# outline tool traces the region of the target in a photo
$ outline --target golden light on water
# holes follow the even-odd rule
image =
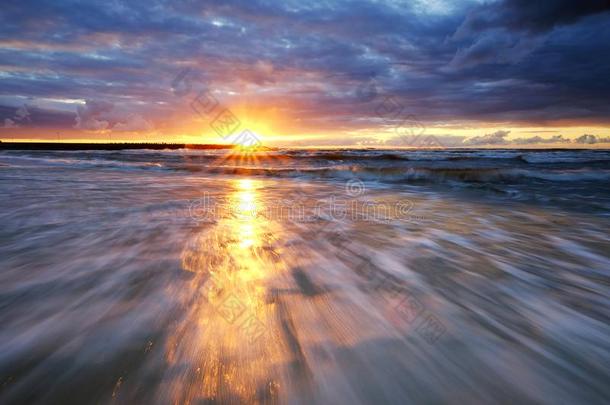
[[[192,389],[184,390],[183,381],[170,389],[184,403],[202,398],[213,399],[225,398],[228,392],[242,401],[249,402],[260,393],[261,385],[267,388],[269,396],[278,386],[279,382],[263,380],[268,377],[265,367],[271,361],[283,362],[282,351],[270,344],[261,344],[269,339],[265,334],[272,319],[275,304],[267,302],[267,282],[282,269],[269,253],[273,241],[272,222],[258,214],[263,204],[259,194],[261,182],[249,179],[241,179],[230,182],[231,191],[227,196],[227,211],[220,214],[215,224],[202,228],[200,233],[183,251],[182,264],[184,269],[195,274],[188,290],[181,292],[187,302],[192,302],[192,296],[198,296],[197,300],[190,309],[194,313],[185,319],[198,319],[198,325],[184,324],[187,334],[176,335],[168,347],[168,358],[176,361],[184,356],[200,360],[199,371],[190,383]],[[174,352],[176,346],[189,348],[188,353],[179,354]]]
[[[183,256],[183,264],[184,268],[195,273],[209,274],[212,282],[223,290],[223,294],[229,294],[234,293],[247,298],[246,302],[256,302],[251,299],[258,289],[249,282],[264,278],[263,264],[260,252],[263,247],[270,242],[271,234],[268,229],[270,224],[264,216],[259,215],[260,205],[258,194],[259,183],[250,179],[239,179],[231,183],[233,190],[229,195],[227,204],[224,211],[220,211],[218,221],[211,229],[205,228],[197,238],[196,251],[187,248]],[[211,255],[218,256],[211,264]],[[256,306],[248,309],[255,311]]]
[[[249,222],[257,215],[256,194],[252,180],[248,179],[237,180],[237,185],[238,191],[234,193],[232,206],[235,207],[234,214],[239,218],[243,220],[248,221],[248,225],[253,225]]]
[[[234,182],[235,190],[230,197],[232,210],[230,217],[225,224],[237,240],[236,246],[238,249],[235,253],[237,258],[236,265],[243,269],[239,276],[251,280],[251,279],[264,276],[262,269],[260,267],[256,250],[261,248],[264,244],[263,237],[266,219],[259,215],[259,201],[257,194],[260,183],[250,179],[239,179]]]
[[[337,301],[331,305],[330,291],[310,277],[303,269],[315,262],[324,263],[313,251],[299,251],[299,241],[290,225],[267,214],[278,198],[264,180],[243,178],[228,181],[224,210],[216,215],[215,223],[204,223],[182,252],[182,267],[189,272],[189,279],[184,286],[173,293],[181,298],[185,312],[166,345],[166,358],[171,368],[184,363],[198,372],[178,375],[160,391],[168,394],[167,402],[180,403],[214,402],[219,403],[289,403],[295,396],[309,398],[315,389],[311,347],[328,342],[348,348],[356,346],[358,339],[372,339],[381,330],[362,326],[379,315],[363,313],[344,301]],[[328,283],[332,284],[332,274],[327,274]]]

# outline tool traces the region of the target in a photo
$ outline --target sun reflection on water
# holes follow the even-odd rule
[[[282,268],[273,252],[277,224],[261,215],[264,203],[260,193],[263,184],[258,180],[239,179],[229,183],[232,191],[227,195],[229,202],[228,209],[213,226],[204,228],[183,251],[182,267],[193,275],[189,290],[181,292],[190,307],[185,319],[196,320],[196,325],[185,323],[183,333],[176,333],[168,349],[168,357],[175,362],[196,359],[199,363],[195,368],[199,370],[189,383],[192,389],[184,390],[184,380],[169,390],[179,397],[185,395],[179,402],[206,399],[221,399],[227,396],[251,403],[259,394],[262,386],[271,391],[277,389],[277,382],[270,380],[266,372],[270,361],[282,362],[281,352],[269,344],[260,344],[267,340],[266,333],[271,322],[274,305],[268,302],[268,283]]]

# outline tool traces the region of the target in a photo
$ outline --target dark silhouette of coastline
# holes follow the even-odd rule
[[[35,150],[68,151],[105,150],[111,151],[116,150],[173,150],[184,149],[207,150],[224,150],[241,149],[241,145],[225,144],[196,144],[174,143],[145,143],[133,142],[122,143],[118,142],[112,143],[90,143],[68,142],[6,142],[0,141],[0,150]],[[558,147],[548,148],[505,147],[500,146],[495,148],[457,147],[451,147],[436,149],[419,148],[381,147],[362,147],[358,148],[350,147],[321,148],[315,147],[310,148],[322,150],[338,150],[342,149],[347,150],[353,149],[372,150],[412,150],[425,149],[429,151],[454,151],[458,152],[471,151],[490,149],[508,149],[516,151],[531,152],[576,151],[584,151],[589,150],[606,151],[610,150],[609,148],[575,148],[571,147],[559,148]],[[275,147],[258,146],[254,150],[263,151],[268,151],[279,150]]]
[[[69,151],[92,150],[121,150],[132,149],[167,150],[188,149],[209,150],[224,149],[222,150],[239,149],[239,146],[233,145],[203,144],[160,143],[81,143],[37,142],[0,142],[0,150],[46,150]],[[259,147],[258,150],[270,150],[270,148],[264,147]]]

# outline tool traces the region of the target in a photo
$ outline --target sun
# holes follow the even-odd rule
[[[263,147],[262,136],[258,133],[249,129],[245,129],[238,134],[232,138],[231,143],[240,151],[245,152],[249,152],[259,150]]]
[[[240,132],[249,132],[255,135],[260,141],[262,145],[266,145],[270,140],[279,134],[285,132],[287,123],[291,120],[286,116],[286,112],[274,105],[265,105],[258,103],[238,103],[231,106],[230,109],[240,122]]]

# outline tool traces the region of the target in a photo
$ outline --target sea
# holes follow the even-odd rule
[[[257,151],[177,149],[99,151],[0,150],[0,404],[42,403],[199,404],[340,404],[471,403],[602,404],[610,401],[610,150],[445,149],[441,150],[285,149]]]

